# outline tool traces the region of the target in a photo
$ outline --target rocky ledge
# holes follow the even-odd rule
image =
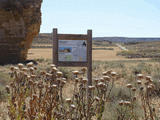
[[[29,48],[30,48],[33,38],[39,33],[41,22],[41,6],[42,0],[0,0],[0,64],[4,64],[21,62],[25,61],[27,57],[27,53]]]

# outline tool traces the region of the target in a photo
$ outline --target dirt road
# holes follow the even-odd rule
[[[127,49],[123,46],[117,43],[116,45],[121,49],[127,51],[129,50]]]

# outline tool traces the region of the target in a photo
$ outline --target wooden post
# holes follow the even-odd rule
[[[54,30],[53,28],[53,52],[52,50],[53,54],[53,64],[57,65],[58,63],[58,38],[57,33],[58,31],[56,27]]]
[[[88,76],[87,74],[88,78],[88,86],[91,85],[92,85],[92,30],[88,30],[87,33],[88,37],[87,44],[87,62],[88,72],[87,70]]]

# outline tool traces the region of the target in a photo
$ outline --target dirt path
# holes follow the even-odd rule
[[[115,55],[122,50],[118,47],[113,47],[114,50],[93,50],[93,60],[105,61],[109,61],[124,60],[138,60],[136,59],[130,59],[120,56]],[[52,49],[50,48],[35,48],[33,49],[34,48],[30,49],[28,55],[28,59],[44,58],[45,59],[52,59]],[[142,59],[137,59],[140,60]],[[144,58],[143,59],[144,61]]]
[[[127,51],[129,50],[127,49],[123,46],[117,43],[116,45],[121,49]]]

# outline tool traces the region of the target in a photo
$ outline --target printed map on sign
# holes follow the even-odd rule
[[[83,62],[87,61],[87,54],[86,56],[87,50],[87,45],[85,40],[59,40],[58,56],[58,60],[61,61],[72,61],[79,62]]]

